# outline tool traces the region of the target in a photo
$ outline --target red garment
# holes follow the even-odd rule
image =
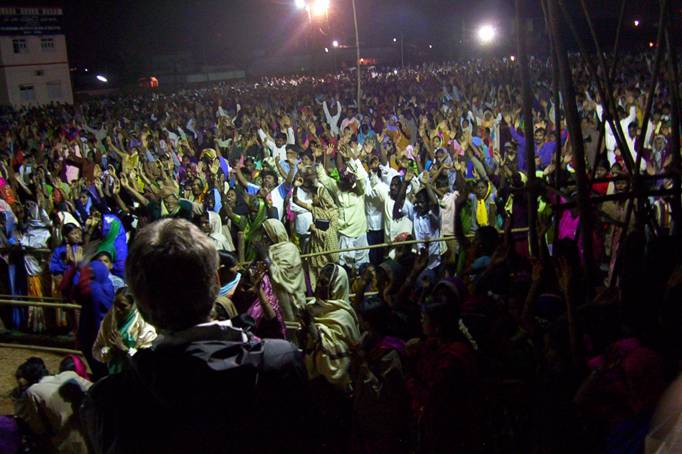
[[[609,183],[607,182],[602,182],[600,183],[593,183],[592,186],[592,191],[600,195],[606,195],[608,188]]]
[[[479,441],[480,417],[480,394],[478,390],[478,374],[475,353],[469,344],[462,341],[443,342],[434,338],[429,338],[420,344],[416,363],[412,373],[408,377],[406,384],[413,412],[417,416],[422,443],[419,449],[424,452],[447,452],[477,448]]]

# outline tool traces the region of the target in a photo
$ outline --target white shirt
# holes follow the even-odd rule
[[[383,224],[385,239],[387,241],[392,241],[397,236],[402,233],[411,233],[413,228],[412,221],[408,217],[404,216],[397,220],[393,219],[393,209],[396,202],[389,196],[389,186],[382,183],[374,172],[370,178],[370,182],[372,190],[372,196],[383,202]],[[406,200],[404,206],[413,206],[410,202]]]
[[[336,102],[337,112],[333,117],[330,113],[326,101],[323,101],[323,108],[326,120],[330,128],[330,131],[333,136],[338,136],[339,132],[338,124],[342,111],[342,107],[339,101]]]
[[[422,216],[417,213],[412,204],[404,203],[402,210],[403,214],[412,220],[414,229],[414,235],[416,240],[424,240],[440,238],[440,210],[438,215],[434,215],[430,210],[426,215]],[[441,261],[440,255],[441,253],[441,242],[432,242],[428,244],[429,250],[429,261],[427,267],[429,269],[433,269],[439,266]]]
[[[258,130],[258,134],[261,140],[271,152],[275,162],[286,160],[286,146],[295,143],[295,138],[293,128],[289,127],[286,132],[287,140],[285,144],[280,147],[278,147],[273,139],[267,136],[263,130],[259,128]]]
[[[290,203],[291,211],[295,213],[295,226],[297,234],[302,235],[308,235],[310,226],[313,222],[312,213],[296,204],[292,202]],[[301,188],[296,188],[296,195],[299,200],[307,204],[312,205],[313,196]]]
[[[372,185],[370,186],[372,190],[370,192],[367,196],[365,202],[365,210],[367,219],[368,229],[370,231],[378,231],[383,229],[384,219],[384,207],[385,203],[383,197],[379,195],[379,191],[386,193],[389,191],[389,187],[383,181],[375,181],[377,187],[376,191]],[[374,174],[375,180],[379,179]]]
[[[284,213],[284,200],[288,192],[288,188],[286,183],[282,183],[271,190],[267,197],[267,201],[271,202],[272,206],[277,209],[277,219],[282,220]],[[256,195],[260,191],[261,187],[253,183],[249,183],[247,187],[247,192],[251,195]]]

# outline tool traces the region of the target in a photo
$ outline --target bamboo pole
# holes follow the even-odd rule
[[[416,244],[447,241],[455,239],[455,236],[449,236],[432,239],[418,240],[409,240],[393,243],[389,242],[371,245],[348,248],[318,252],[314,253],[302,254],[300,258],[309,258],[323,255],[340,253],[345,252],[351,252],[378,248],[399,246]]]
[[[357,90],[357,113],[360,114],[361,110],[361,81],[360,46],[358,25],[356,8],[356,4],[355,0],[352,0],[352,7],[354,24],[355,40],[356,48]]]
[[[301,258],[304,259],[323,255],[340,253],[345,252],[350,252],[373,249],[377,248],[392,247],[407,245],[449,241],[455,239],[455,236],[447,236],[438,238],[421,240],[409,240],[398,242],[388,242],[372,245],[341,249],[331,250],[313,253],[301,254]],[[526,227],[512,229],[512,233],[524,233],[530,230]],[[503,234],[504,232],[498,230],[498,233]]]
[[[590,201],[594,204],[598,204],[610,201],[624,200],[636,197],[636,193],[632,190],[627,192],[623,192],[594,197],[590,197]],[[648,192],[648,195],[653,196],[671,196],[676,194],[675,188],[671,189],[667,189],[653,190]],[[569,208],[576,205],[576,200],[571,200],[561,204],[561,208]]]
[[[643,152],[643,143],[646,133],[651,112],[660,69],[662,53],[663,31],[666,25],[666,18],[665,11],[667,10],[668,0],[662,0],[660,8],[657,37],[657,48],[652,81],[647,98],[642,127],[635,146],[636,159],[633,176],[633,188],[637,196],[638,207],[637,220],[637,225],[640,227],[644,225],[644,199],[642,196],[641,180],[639,176],[639,170],[641,163]],[[625,223],[626,229],[630,222],[634,204],[630,203],[627,208]]]
[[[606,86],[609,87],[614,76],[618,60],[618,53],[623,21],[625,12],[626,0],[622,0],[619,15],[618,23],[612,53],[613,62],[608,73],[604,75],[607,77]],[[606,147],[604,146],[602,151],[602,145],[605,145],[605,122],[603,122],[602,127],[599,128],[599,135],[597,147],[597,155],[595,158],[594,165],[591,171],[591,176],[593,183],[596,175],[597,165],[601,158],[606,152]]]
[[[65,300],[63,298],[55,297],[50,297],[42,296],[40,297],[24,295],[20,295],[0,294],[0,299],[20,299],[24,300],[47,301],[55,301],[60,302]]]
[[[81,306],[76,304],[63,303],[41,302],[26,301],[6,299],[0,299],[0,305],[24,306],[35,307],[55,308],[72,309],[81,309]]]
[[[237,240],[238,258],[240,262],[244,262],[245,260],[245,240],[244,235],[242,231],[237,232]]]
[[[581,6],[597,53],[597,61],[604,75],[604,83],[605,87],[602,87],[597,73],[595,73],[597,84],[597,88],[600,89],[599,95],[604,103],[604,118],[608,120],[617,142],[618,146],[621,150],[628,150],[627,143],[623,129],[620,125],[620,120],[616,106],[616,101],[613,95],[613,87],[611,83],[616,69],[616,61],[613,62],[610,74],[599,43],[589,11],[586,6],[584,0],[580,0],[580,6]],[[621,17],[619,17],[619,30],[614,43],[615,48],[614,53],[614,59],[617,54],[620,40],[620,28],[622,28],[622,16],[624,13],[625,4],[621,4]],[[632,172],[632,157],[625,153],[623,153],[625,164],[629,171]],[[570,20],[570,15],[567,15],[567,20]],[[576,33],[576,40],[580,36]]]
[[[618,22],[616,35],[615,37],[613,51],[612,50],[613,61],[609,72],[607,76],[609,84],[608,83],[607,87],[613,79],[617,65],[618,61],[618,53],[623,21],[624,19],[626,3],[626,0],[622,0],[620,9]]]
[[[672,36],[673,30],[672,24],[668,22],[665,32],[666,45],[668,54],[669,88],[672,96],[671,120],[672,128],[672,165],[675,170],[673,173],[673,183],[676,193],[679,193],[682,185],[682,180],[680,176],[681,167],[680,150],[680,130],[679,81],[677,57],[676,50],[673,44],[675,42]],[[673,222],[672,234],[676,237],[682,235],[682,203],[679,197],[673,197],[671,201],[671,211]],[[671,6],[669,2],[668,7],[668,14],[672,15]]]
[[[62,348],[36,345],[21,344],[5,343],[0,343],[0,347],[4,348],[25,349],[44,351],[53,353],[72,354],[82,356],[82,351],[78,350]]]
[[[542,0],[541,3],[546,30],[548,31],[549,43],[549,49],[552,62],[552,80],[553,100],[555,107],[554,117],[555,127],[555,141],[556,145],[555,154],[555,168],[553,192],[561,196],[561,161],[562,155],[561,132],[561,105],[559,81],[559,70],[557,57],[555,52],[552,34],[549,31],[549,24],[547,14],[546,0]],[[559,238],[558,232],[560,224],[561,212],[560,203],[561,201],[559,197],[555,197],[553,207],[553,224],[555,233],[553,237],[553,246],[555,249]],[[547,189],[552,187],[546,184]]]
[[[576,163],[576,178],[578,194],[578,208],[580,212],[580,226],[583,244],[583,256],[586,272],[586,279],[591,279],[595,276],[594,271],[592,251],[592,217],[588,183],[587,179],[583,139],[577,109],[570,65],[567,52],[565,48],[561,37],[560,12],[558,5],[558,0],[548,0],[548,14],[554,40],[554,49],[556,53],[560,69],[559,73],[568,128],[572,142],[572,146]]]
[[[527,186],[528,219],[530,252],[533,257],[538,257],[537,212],[537,179],[535,169],[535,146],[533,134],[533,127],[532,106],[530,86],[530,76],[528,66],[528,60],[526,52],[526,37],[525,29],[522,25],[523,7],[523,0],[516,0],[516,14],[515,18],[517,37],[518,67],[520,72],[524,122],[525,150],[528,177]]]
[[[564,17],[580,51],[581,58],[591,77],[595,78],[598,92],[604,103],[603,117],[605,121],[611,128],[614,133],[618,147],[622,150],[628,149],[624,134],[621,128],[610,87],[610,82],[604,82],[600,79],[598,70],[587,56],[587,50],[575,26],[569,11],[568,11],[563,3],[559,4]],[[596,39],[596,35],[593,35],[598,55],[598,60],[602,62],[605,68],[606,68],[601,49]],[[623,152],[622,154],[628,170],[632,171],[632,158],[628,154]],[[591,27],[591,22],[588,15],[587,17],[588,23]],[[603,69],[605,75],[607,70]],[[608,86],[605,89],[604,85]]]

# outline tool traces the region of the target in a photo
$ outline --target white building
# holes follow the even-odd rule
[[[73,97],[65,37],[62,30],[62,8],[12,7],[1,7],[0,12],[0,104],[18,107],[47,104],[52,102],[73,103]]]

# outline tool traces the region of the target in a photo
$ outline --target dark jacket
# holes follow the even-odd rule
[[[139,351],[132,359],[131,368],[123,373],[105,378],[92,387],[82,409],[82,423],[96,453],[139,453],[194,452],[203,454],[223,452],[280,452],[285,446],[296,447],[303,439],[307,406],[304,402],[306,375],[300,351],[286,340],[259,340],[250,337],[246,343],[242,341],[242,331],[223,325],[210,325],[159,338],[151,349]]]

